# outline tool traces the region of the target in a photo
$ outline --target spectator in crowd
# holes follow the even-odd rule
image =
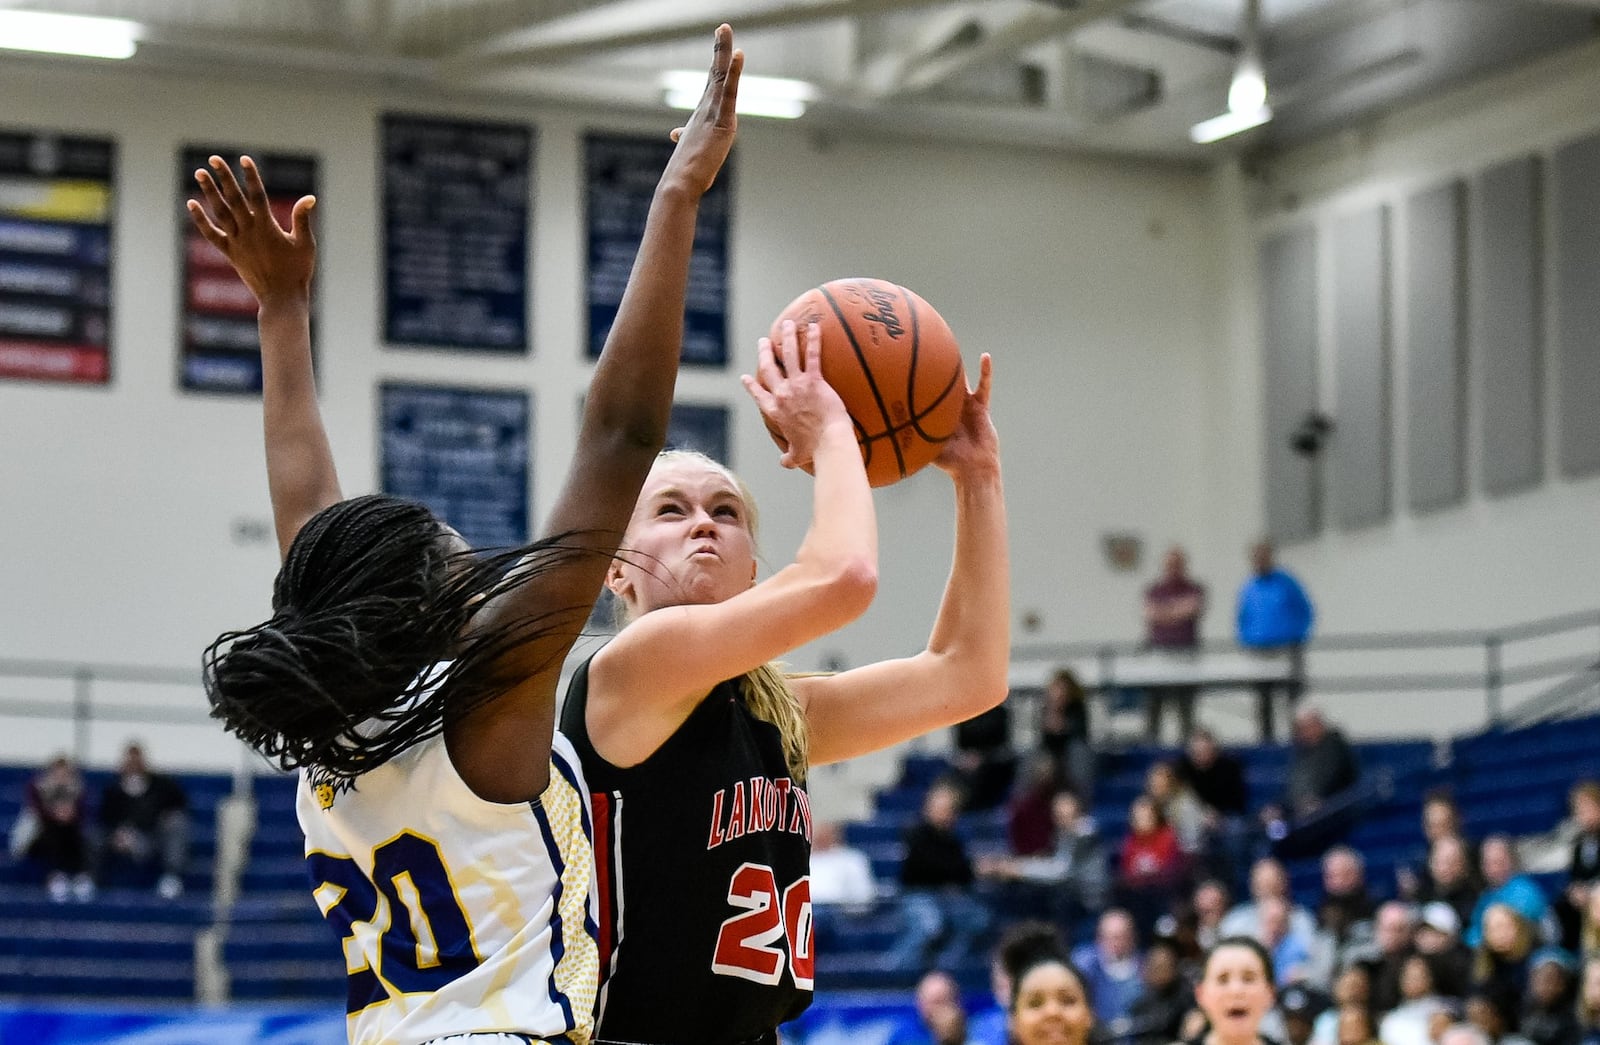
[[[1600,1045],[1600,957],[1589,957],[1583,963],[1577,1008],[1578,1022],[1583,1045]]]
[[[1086,804],[1092,803],[1095,777],[1094,757],[1089,742],[1088,700],[1086,692],[1070,669],[1060,668],[1053,674],[1046,688],[1040,711],[1039,728],[1041,746],[1056,759],[1063,783],[1076,792]]]
[[[1119,859],[1119,883],[1123,888],[1142,891],[1159,890],[1165,895],[1183,874],[1185,864],[1176,833],[1163,815],[1161,809],[1150,795],[1139,795],[1130,806],[1129,833],[1125,836]]]
[[[1338,1045],[1338,1015],[1341,1008],[1348,1005],[1370,1006],[1371,992],[1371,978],[1367,966],[1360,964],[1352,964],[1341,971],[1333,983],[1333,1005],[1318,1016],[1314,1025],[1313,1038],[1314,1045]]]
[[[1096,1015],[1091,1007],[1089,985],[1084,975],[1060,952],[1029,943],[1016,954],[1005,959],[1015,985],[1008,1010],[1008,1030],[1011,1041],[1018,1045],[1087,1045],[1096,1029]]]
[[[1373,918],[1376,906],[1366,888],[1364,858],[1349,846],[1338,846],[1323,854],[1322,869],[1323,895],[1317,910],[1317,933],[1312,947],[1313,957],[1309,978],[1318,983],[1331,983],[1335,969],[1342,966],[1350,954],[1370,946],[1373,934]]]
[[[1413,858],[1397,866],[1396,875],[1399,898],[1418,903],[1425,903],[1440,897],[1423,895],[1430,885],[1431,870],[1429,866],[1436,844],[1444,838],[1457,838],[1464,843],[1469,866],[1472,860],[1473,847],[1466,841],[1459,809],[1452,795],[1445,789],[1436,789],[1425,795],[1421,812],[1421,841],[1419,850]],[[1471,877],[1476,877],[1476,868],[1472,867]]]
[[[1483,941],[1485,911],[1497,904],[1507,905],[1534,926],[1541,926],[1549,910],[1548,901],[1539,885],[1531,878],[1521,873],[1513,845],[1508,836],[1496,834],[1485,839],[1481,848],[1480,857],[1485,887],[1474,910],[1469,929],[1464,935],[1465,942],[1474,948]]]
[[[1569,875],[1566,890],[1554,905],[1561,931],[1561,946],[1575,952],[1581,947],[1583,912],[1587,910],[1589,895],[1600,876],[1600,782],[1585,780],[1574,785],[1569,793],[1570,812],[1577,830],[1568,867]]]
[[[1143,988],[1130,1007],[1128,1029],[1123,1040],[1131,1045],[1166,1045],[1177,1038],[1184,1017],[1193,1004],[1193,994],[1180,973],[1180,957],[1177,947],[1171,941],[1157,940],[1146,951],[1142,971]]]
[[[1227,886],[1214,878],[1200,882],[1194,891],[1193,906],[1196,919],[1196,939],[1202,950],[1209,951],[1222,937],[1221,927],[1229,909],[1229,894]]]
[[[1379,1043],[1372,1011],[1368,1006],[1349,1005],[1340,1007],[1338,1021],[1338,1045],[1387,1045],[1387,1043]]]
[[[1331,909],[1337,911],[1345,926],[1371,920],[1375,914],[1376,906],[1368,891],[1365,875],[1365,861],[1359,852],[1348,846],[1338,846],[1324,853],[1321,866],[1323,889],[1322,911],[1326,913]]]
[[[925,796],[921,819],[905,834],[905,855],[899,872],[906,927],[887,958],[892,969],[920,969],[931,946],[944,943],[934,963],[940,967],[955,967],[970,954],[973,944],[988,926],[987,909],[972,894],[973,870],[963,841],[954,833],[961,802],[959,787],[947,782],[936,782]]]
[[[1275,859],[1268,857],[1256,861],[1250,871],[1250,885],[1251,901],[1237,906],[1225,917],[1218,930],[1223,937],[1240,936],[1258,939],[1260,934],[1259,904],[1264,900],[1273,897],[1280,898],[1291,904],[1291,928],[1305,939],[1315,935],[1316,925],[1311,913],[1304,908],[1293,904],[1289,889],[1289,878],[1283,864]]]
[[[94,885],[87,871],[89,865],[85,823],[85,784],[74,763],[64,755],[58,755],[26,784],[24,801],[9,836],[9,849],[14,859],[32,861],[42,869],[50,899],[61,903],[75,894],[82,901],[93,896]]]
[[[1435,1014],[1446,1009],[1446,1004],[1436,986],[1431,966],[1424,955],[1416,954],[1406,960],[1400,978],[1401,1003],[1381,1019],[1378,1036],[1385,1045],[1430,1045],[1431,1038],[1430,1025]]]
[[[1530,963],[1528,992],[1520,1018],[1520,1033],[1535,1045],[1573,1045],[1581,1038],[1575,1003],[1576,958],[1563,948],[1549,947],[1536,952]]]
[[[1354,751],[1340,730],[1329,726],[1320,712],[1313,708],[1302,708],[1295,714],[1293,746],[1282,804],[1265,807],[1261,814],[1268,838],[1274,842],[1274,851],[1285,857],[1319,853],[1353,826],[1354,812],[1338,801],[1360,782],[1360,767]]]
[[[1294,984],[1280,992],[1278,1005],[1282,1018],[1286,1045],[1310,1045],[1313,1039],[1317,1019],[1329,1006],[1328,999],[1319,991],[1305,984]]]
[[[1454,908],[1444,902],[1436,901],[1422,907],[1414,936],[1414,945],[1417,952],[1429,962],[1438,995],[1443,997],[1462,998],[1468,993],[1472,979],[1473,955],[1459,938],[1460,919]]]
[[[966,806],[973,810],[988,810],[998,805],[1005,799],[1015,777],[1017,760],[1012,746],[1009,713],[1007,703],[1003,702],[954,727],[954,754],[951,761],[966,796]]]
[[[1292,713],[1303,687],[1303,648],[1313,626],[1313,608],[1301,585],[1289,573],[1275,565],[1273,545],[1261,540],[1251,551],[1252,575],[1240,589],[1237,605],[1237,637],[1240,645],[1263,654],[1288,653],[1290,661],[1289,677],[1285,685],[1287,702]],[[1277,682],[1268,681],[1257,684],[1261,740],[1271,742],[1275,735],[1273,697]]]
[[[1274,974],[1270,957],[1254,939],[1225,938],[1207,955],[1200,982],[1195,991],[1197,1004],[1210,1028],[1203,1038],[1206,1045],[1264,1045],[1261,1026],[1275,1002]]]
[[[1505,995],[1496,991],[1478,990],[1466,999],[1465,1009],[1468,1020],[1487,1037],[1490,1045],[1532,1045],[1526,1039],[1516,1032],[1518,1024],[1518,995]]]
[[[186,796],[175,778],[149,771],[141,745],[131,742],[125,749],[116,777],[107,784],[102,795],[99,816],[100,843],[95,878],[101,880],[107,863],[120,860],[141,868],[158,867],[157,893],[171,900],[182,894],[189,849],[189,821]]]
[[[1182,781],[1173,762],[1158,761],[1152,764],[1146,774],[1146,793],[1155,803],[1165,821],[1174,831],[1180,850],[1190,863],[1197,863],[1207,848],[1208,835],[1206,810],[1192,790]]]
[[[1132,1005],[1143,989],[1141,963],[1134,920],[1127,911],[1113,907],[1102,914],[1093,943],[1079,948],[1073,955],[1074,963],[1082,973],[1083,983],[1092,1002],[1095,1016],[1110,1036],[1119,1036],[1125,1032]]]
[[[1016,896],[1018,913],[1045,910],[1068,935],[1088,912],[1102,909],[1109,895],[1111,883],[1105,849],[1095,821],[1084,813],[1081,801],[1072,791],[1059,791],[1052,800],[1054,847],[1048,856],[1024,858],[983,860],[980,865],[983,876],[1011,884],[1006,893]]]
[[[1147,630],[1147,643],[1151,649],[1179,655],[1192,660],[1199,647],[1199,624],[1205,608],[1205,589],[1186,574],[1187,561],[1183,548],[1174,546],[1165,554],[1162,577],[1145,591],[1143,612]],[[1170,702],[1177,710],[1181,737],[1188,738],[1193,728],[1195,703],[1199,688],[1191,684],[1151,686],[1147,693],[1148,731],[1152,742],[1160,742],[1163,705]]]
[[[926,1036],[921,1040],[929,1045],[969,1045],[968,1020],[957,983],[948,973],[936,970],[925,974],[918,983],[915,993],[915,1006],[919,1022]]]
[[[1191,732],[1185,751],[1176,766],[1178,775],[1200,802],[1209,839],[1209,865],[1212,872],[1230,883],[1237,883],[1248,858],[1249,839],[1248,792],[1242,763],[1237,758],[1222,751],[1210,730],[1202,727]]]
[[[1366,967],[1370,977],[1369,1006],[1374,1012],[1385,1013],[1396,1007],[1400,1001],[1400,979],[1406,961],[1414,954],[1415,910],[1408,905],[1394,900],[1380,906],[1376,915],[1373,950],[1359,962]]]
[[[1429,853],[1425,875],[1420,879],[1412,898],[1419,904],[1443,902],[1455,910],[1463,927],[1471,924],[1482,890],[1472,865],[1470,850],[1462,837],[1446,834],[1433,842]]]
[[[1452,1027],[1460,1024],[1464,1017],[1464,1009],[1460,999],[1446,998],[1441,1009],[1429,1018],[1429,1040],[1432,1045],[1442,1045],[1445,1034]],[[1478,1033],[1473,1028],[1473,1033]]]
[[[1306,980],[1311,957],[1309,939],[1293,931],[1290,924],[1291,905],[1281,897],[1268,897],[1259,903],[1259,934],[1257,938],[1271,956],[1277,979],[1276,983],[1280,987]]]
[[[845,845],[839,825],[816,819],[813,826],[813,841],[810,864],[810,885],[814,934],[825,948],[831,948],[836,939],[839,919],[865,910],[876,898],[877,888],[870,861],[863,851]]]
[[[1474,988],[1480,991],[1511,999],[1514,1007],[1526,991],[1529,960],[1537,942],[1536,926],[1507,904],[1495,903],[1484,913],[1482,935],[1474,964]]]
[[[1057,763],[1047,752],[1037,751],[1026,760],[1021,780],[1008,805],[1006,816],[1008,843],[1012,855],[1022,857],[1037,856],[1049,853],[1053,848],[1055,834],[1051,810],[1055,792],[1060,789]]]
[[[1590,890],[1586,910],[1581,929],[1581,948],[1579,953],[1585,958],[1600,955],[1600,888]]]

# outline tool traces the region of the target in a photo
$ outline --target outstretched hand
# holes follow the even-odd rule
[[[308,295],[315,264],[315,242],[309,216],[316,203],[315,196],[302,196],[293,206],[290,230],[283,230],[272,213],[259,170],[249,155],[239,158],[246,182],[242,190],[228,165],[217,155],[209,158],[210,170],[200,169],[194,173],[207,204],[192,199],[186,204],[192,222],[203,237],[226,256],[259,303],[288,294]]]
[[[784,449],[780,462],[785,468],[802,468],[810,465],[823,432],[830,423],[850,424],[849,414],[838,394],[823,378],[821,370],[821,329],[818,323],[807,324],[803,365],[794,321],[784,320],[776,355],[770,338],[760,338],[757,376],[742,375],[741,380],[763,415],[781,433]]]
[[[980,375],[976,389],[966,389],[960,421],[955,431],[944,445],[934,464],[954,477],[984,469],[997,469],[999,464],[999,439],[990,415],[989,406],[991,396],[993,363],[990,354],[984,353],[980,359]]]
[[[701,100],[685,125],[672,131],[670,137],[677,145],[663,175],[662,185],[677,184],[700,196],[708,191],[729,154],[737,129],[736,109],[738,86],[744,63],[744,53],[734,48],[732,29],[724,23],[715,31],[713,60]]]

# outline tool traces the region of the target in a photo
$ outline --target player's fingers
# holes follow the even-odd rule
[[[192,223],[200,234],[210,243],[219,250],[224,250],[227,237],[225,233],[214,225],[206,213],[204,208],[198,201],[191,199],[185,202]]]
[[[318,199],[312,195],[306,195],[297,200],[292,209],[290,239],[297,244],[303,244],[309,241],[314,241],[310,220]]]
[[[231,212],[209,171],[202,169],[196,171],[195,177],[212,215],[219,228],[233,225]]]
[[[251,213],[250,208],[230,167],[220,156],[212,156],[209,161],[213,177],[223,197],[236,213],[236,220]]]
[[[784,320],[781,327],[780,351],[779,360],[785,375],[794,375],[802,372],[797,336],[796,324],[791,320]]]
[[[764,337],[759,340],[757,377],[763,388],[769,391],[782,381],[783,375],[775,359],[771,339]]]
[[[741,383],[756,404],[764,416],[769,416],[775,404],[774,398],[766,388],[752,376],[745,374],[740,376]]]
[[[249,155],[240,157],[240,165],[244,175],[245,198],[253,211],[264,213],[270,213],[266,191],[256,163]]]
[[[980,373],[978,385],[972,396],[986,409],[989,405],[992,388],[993,362],[991,355],[985,351],[980,358]]]
[[[739,84],[745,62],[745,56],[743,50],[735,50],[723,83],[719,103],[719,109],[716,115],[716,123],[720,126],[729,126],[734,123],[737,110],[737,99]]]
[[[669,134],[669,140],[676,144],[681,138],[686,128],[680,126],[673,129]]]
[[[804,370],[820,375],[821,371],[821,327],[819,323],[812,322],[807,325],[804,365]]]

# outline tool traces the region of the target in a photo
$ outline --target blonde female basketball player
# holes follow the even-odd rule
[[[458,537],[423,506],[380,495],[343,500],[315,400],[309,346],[309,289],[314,260],[309,197],[297,202],[288,235],[273,220],[259,174],[247,158],[243,191],[219,158],[197,175],[210,209],[191,203],[195,225],[233,264],[260,302],[269,483],[284,562],[273,591],[273,617],[254,628],[224,635],[207,651],[205,679],[215,715],[257,750],[302,773],[298,806],[315,900],[342,937],[348,968],[348,1033],[352,1043],[589,1041],[597,976],[591,813],[574,753],[554,731],[554,698],[562,660],[590,611],[642,483],[666,435],[698,203],[724,163],[734,136],[736,91],[743,60],[725,25],[717,31],[712,75],[659,183],[635,267],[590,387],[578,447],[544,540],[507,554],[477,560]]]
[[[877,539],[872,499],[852,423],[838,395],[820,378],[820,331],[809,327],[803,364],[792,322],[777,349],[763,339],[758,375],[745,385],[786,441],[785,465],[814,467],[812,521],[793,563],[756,583],[754,501],[735,476],[707,458],[667,452],[648,478],[607,584],[625,606],[631,623],[574,675],[561,717],[593,791],[601,914],[602,985],[596,1041],[658,1045],[724,1045],[776,1041],[776,1026],[802,1011],[810,999],[814,969],[808,874],[811,820],[805,781],[810,766],[854,757],[971,716],[1005,698],[1009,648],[1008,552],[998,442],[989,414],[992,362],[984,355],[977,390],[966,392],[961,425],[936,461],[955,484],[956,548],[948,584],[926,649],[916,655],[827,676],[783,678],[772,660],[851,621],[866,609],[876,590]]]

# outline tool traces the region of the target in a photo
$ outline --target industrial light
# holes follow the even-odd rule
[[[1273,112],[1268,102],[1268,91],[1261,59],[1259,26],[1260,0],[1246,0],[1241,35],[1241,48],[1239,60],[1229,87],[1227,112],[1191,126],[1190,137],[1195,143],[1206,144],[1262,125],[1272,119]]]
[[[742,75],[739,84],[737,110],[738,114],[786,119],[795,119],[803,115],[809,102],[815,100],[818,92],[814,85],[805,81],[784,78]],[[665,73],[662,79],[665,103],[672,108],[691,110],[697,107],[704,92],[706,77],[704,72],[678,70]]]
[[[141,28],[138,23],[122,19],[4,9],[0,13],[0,48],[28,51],[112,59],[127,59],[134,55]]]

